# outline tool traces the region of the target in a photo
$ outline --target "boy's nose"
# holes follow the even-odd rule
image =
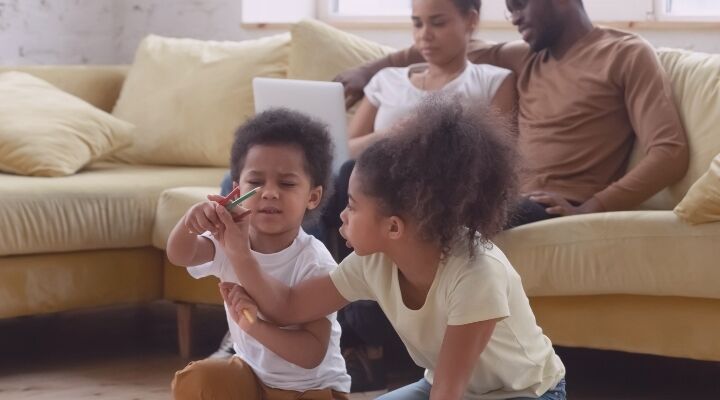
[[[269,185],[265,185],[260,189],[261,191],[261,198],[266,199],[274,199],[278,198],[278,190],[273,186]]]

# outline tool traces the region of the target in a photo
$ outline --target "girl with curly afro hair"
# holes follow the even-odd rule
[[[411,117],[394,127],[393,134],[374,143],[359,158],[349,182],[349,203],[342,215],[341,234],[355,250],[329,275],[304,281],[291,288],[273,279],[243,257],[238,257],[234,265],[245,286],[229,286],[228,305],[239,309],[257,304],[264,313],[281,324],[299,324],[342,308],[350,302],[360,300],[377,301],[417,364],[427,370],[420,381],[382,396],[382,400],[409,399],[565,399],[565,369],[550,341],[537,325],[519,276],[501,250],[492,244],[491,238],[503,228],[509,206],[515,195],[515,156],[508,135],[489,113],[468,108],[453,99],[431,97],[412,113]]]

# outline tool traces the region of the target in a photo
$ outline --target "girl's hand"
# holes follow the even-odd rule
[[[250,210],[246,209],[241,206],[237,206],[233,208],[232,212],[228,211],[223,205],[215,204],[215,212],[221,224],[222,228],[216,238],[227,255],[240,252],[245,254],[249,254],[250,247],[249,242],[249,218]]]
[[[194,205],[186,212],[183,218],[183,224],[190,234],[199,235],[209,230],[215,237],[223,229],[223,225],[216,211],[216,204],[211,201],[206,201]]]
[[[223,282],[219,284],[221,294],[227,306],[232,319],[239,325],[242,330],[249,333],[257,321],[257,316],[258,310],[257,305],[254,300],[250,297],[242,286],[233,283]]]

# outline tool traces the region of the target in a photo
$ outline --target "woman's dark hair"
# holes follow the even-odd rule
[[[515,201],[517,181],[516,174],[516,155],[509,130],[498,116],[475,105],[472,109],[455,99],[435,95],[423,102],[408,119],[396,125],[388,137],[377,141],[361,154],[356,167],[363,192],[378,200],[384,214],[410,218],[416,224],[423,239],[439,243],[445,256],[457,242],[465,242],[473,255],[478,241],[485,245],[504,228],[509,210]]]
[[[474,10],[480,13],[482,0],[452,0],[455,5],[462,15],[466,15],[470,11]]]
[[[287,145],[296,146],[302,151],[305,161],[305,169],[310,177],[312,187],[323,186],[323,200],[329,197],[333,155],[333,144],[327,129],[326,125],[302,113],[282,108],[274,108],[261,113],[246,121],[236,132],[231,151],[230,167],[232,180],[236,183],[244,166],[245,159],[250,148],[255,145]]]

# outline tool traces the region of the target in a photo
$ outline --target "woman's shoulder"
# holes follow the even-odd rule
[[[470,64],[470,71],[473,76],[485,79],[503,79],[510,75],[513,72],[508,69],[488,64]]]
[[[373,77],[371,82],[375,81],[379,84],[398,84],[406,82],[408,77],[411,70],[414,66],[410,66],[408,67],[387,67],[382,69],[376,73]]]

